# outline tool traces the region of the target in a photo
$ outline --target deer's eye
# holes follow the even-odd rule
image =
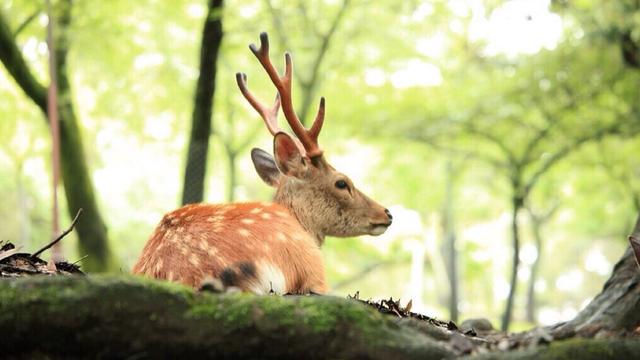
[[[346,181],[342,180],[338,180],[335,184],[336,188],[341,189],[347,189],[348,185]]]

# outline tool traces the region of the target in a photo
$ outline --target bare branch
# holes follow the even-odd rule
[[[549,169],[559,161],[584,144],[590,141],[599,139],[607,135],[619,133],[622,123],[623,122],[619,121],[611,125],[600,129],[590,134],[579,137],[572,142],[566,145],[549,157],[544,162],[532,175],[526,183],[523,189],[523,194],[526,196],[535,185],[542,175],[546,173]]]
[[[42,10],[38,9],[36,11],[29,16],[14,30],[13,35],[15,37],[17,37],[33,20],[37,18],[41,11]]]
[[[56,244],[72,231],[76,224],[83,210],[84,209],[80,208],[77,213],[70,226],[70,227],[61,234],[48,244],[39,250],[32,254],[32,257],[36,257]]]

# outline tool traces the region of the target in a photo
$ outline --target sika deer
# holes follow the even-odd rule
[[[292,61],[289,54],[285,53],[285,76],[280,76],[270,60],[267,33],[261,33],[259,48],[252,44],[250,48],[270,77],[278,93],[272,109],[263,105],[248,91],[245,73],[236,74],[237,83],[244,97],[261,116],[274,139],[274,158],[261,149],[252,149],[251,156],[256,170],[263,181],[277,189],[272,203],[198,204],[187,205],[165,215],[149,239],[133,269],[134,273],[181,283],[196,287],[207,277],[218,279],[226,286],[235,286],[254,293],[325,293],[327,288],[320,248],[326,235],[343,237],[367,234],[380,235],[391,225],[392,217],[389,211],[357,190],[349,178],[336,170],[326,161],[317,141],[324,119],[325,102],[322,97],[316,118],[310,129],[305,129],[294,112],[291,95]],[[287,121],[298,139],[292,137],[278,127],[277,114],[281,104]]]

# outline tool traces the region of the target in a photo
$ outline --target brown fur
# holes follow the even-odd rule
[[[316,242],[301,226],[285,207],[271,203],[238,203],[226,205],[212,205],[204,204],[188,205],[165,215],[146,245],[138,261],[133,268],[134,274],[141,274],[155,278],[179,282],[196,288],[208,277],[218,278],[224,269],[232,267],[236,264],[245,263],[255,264],[261,261],[265,261],[280,269],[286,280],[286,293],[305,293],[311,291],[322,293],[326,291],[323,263],[320,250]],[[240,282],[239,287],[247,291],[251,291]]]

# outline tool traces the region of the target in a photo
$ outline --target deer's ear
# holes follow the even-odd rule
[[[293,139],[287,134],[283,132],[278,132],[274,138],[274,151],[275,161],[282,174],[298,177],[302,174],[305,168],[305,164],[301,153]]]
[[[270,186],[277,187],[278,184],[282,175],[279,170],[273,158],[270,154],[263,150],[258,148],[253,148],[251,152],[251,158],[255,168],[258,174],[262,180]]]

